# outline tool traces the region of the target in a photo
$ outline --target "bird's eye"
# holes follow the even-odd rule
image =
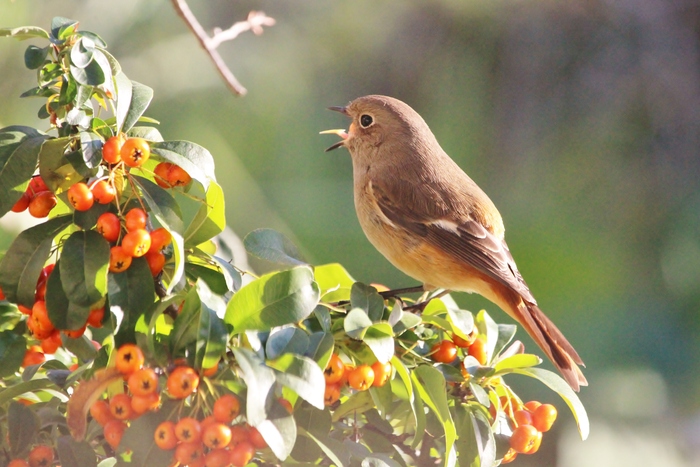
[[[364,114],[360,117],[360,124],[363,128],[367,128],[373,124],[373,119],[370,115]]]

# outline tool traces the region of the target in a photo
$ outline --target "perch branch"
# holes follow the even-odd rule
[[[187,4],[186,0],[171,0],[174,8],[178,14],[185,22],[214,63],[218,71],[229,87],[237,95],[244,95],[247,91],[232,73],[216,49],[222,42],[233,40],[243,32],[250,31],[257,35],[263,34],[263,26],[271,26],[275,24],[275,20],[261,12],[251,11],[246,20],[234,23],[230,28],[223,30],[216,28],[211,37],[203,28]]]

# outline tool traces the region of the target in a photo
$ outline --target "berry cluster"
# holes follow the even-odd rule
[[[330,406],[339,400],[343,388],[347,386],[358,391],[363,391],[368,390],[371,386],[380,387],[384,385],[391,379],[393,368],[390,362],[384,363],[377,361],[371,365],[363,363],[357,366],[348,365],[343,361],[339,355],[334,353],[331,357],[324,371],[324,376],[326,384],[324,395],[325,405]]]
[[[466,349],[465,354],[473,357],[478,361],[481,366],[487,364],[487,355],[485,345],[485,340],[477,336],[477,332],[475,329],[466,339],[452,333],[452,340],[445,339],[433,345],[431,349],[430,355],[433,360],[440,363],[452,363],[458,356],[458,348]],[[463,373],[467,372],[463,367]]]
[[[55,457],[54,449],[50,446],[41,444],[36,446],[30,451],[26,460],[18,458],[14,459],[7,464],[7,467],[48,467],[53,465]]]
[[[95,307],[90,312],[84,325],[77,329],[57,329],[49,318],[45,300],[47,282],[54,269],[56,264],[49,264],[42,269],[35,290],[35,301],[31,309],[18,304],[19,311],[27,316],[27,326],[33,337],[40,341],[42,354],[53,354],[62,344],[61,330],[68,338],[78,338],[83,335],[88,325],[97,328],[102,327],[105,311],[104,306]],[[38,356],[35,350],[29,349],[25,357],[25,364],[28,357],[32,361],[36,361]]]
[[[109,270],[114,273],[119,273],[129,269],[134,258],[145,257],[153,276],[157,276],[162,270],[166,262],[166,258],[162,250],[172,242],[172,235],[164,228],[158,228],[149,232],[147,228],[148,222],[148,216],[142,208],[131,208],[123,217],[126,233],[122,236],[122,221],[118,215],[111,212],[104,213],[97,218],[96,230],[108,241],[113,245],[110,251],[110,257]]]
[[[517,410],[512,411],[512,399],[506,402],[506,413],[513,428],[509,441],[510,448],[503,458],[502,465],[511,462],[516,458],[518,454],[533,454],[538,451],[542,441],[543,433],[550,430],[557,417],[557,410],[552,404],[542,404],[537,401],[532,401],[519,405]]]
[[[24,193],[11,209],[14,212],[22,212],[28,209],[30,214],[36,218],[45,218],[57,204],[57,199],[54,193],[52,193],[41,177],[37,175],[31,179]]]

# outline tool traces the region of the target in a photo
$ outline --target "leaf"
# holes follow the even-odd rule
[[[129,91],[124,91],[126,87],[121,79],[118,83],[122,82],[122,88],[119,90],[125,92],[124,96],[119,96],[120,102],[123,98],[128,104],[128,110],[123,117],[121,125],[118,125],[118,131],[126,132],[133,127],[148,107],[153,97],[153,89],[135,81],[131,81],[131,97],[129,101]],[[119,103],[120,108],[123,105]]]
[[[42,144],[47,140],[47,136],[30,127],[18,126],[10,126],[0,130],[0,217],[8,212],[24,193],[28,181],[34,172],[38,161]]]
[[[301,254],[295,245],[284,235],[272,229],[257,229],[246,235],[243,241],[246,251],[255,257],[279,264],[293,266],[308,264],[301,259]]]
[[[88,467],[97,465],[97,459],[95,451],[87,441],[76,441],[70,436],[59,436],[57,440],[57,447],[58,455],[61,465],[72,466]]]
[[[212,181],[206,191],[206,198],[183,234],[185,244],[185,248],[192,248],[214,237],[223,231],[226,226],[224,196],[221,186],[217,183]]]
[[[172,354],[177,355],[183,354],[185,349],[197,340],[199,323],[199,317],[201,312],[202,304],[196,288],[192,288],[187,294],[182,309],[175,320],[169,341]]]
[[[384,301],[375,288],[358,282],[357,282],[352,285],[351,292],[351,305],[353,309],[359,308],[365,312],[372,322],[376,322],[382,319],[384,308]]]
[[[17,236],[0,262],[0,286],[9,301],[29,307],[33,306],[37,279],[49,255],[53,239],[56,235],[71,223],[70,216],[58,216],[43,223],[25,230]]]
[[[419,393],[421,398],[430,408],[437,417],[441,424],[445,433],[445,452],[451,452],[457,435],[456,430],[449,409],[445,390],[446,382],[441,372],[435,368],[429,365],[420,365],[412,372],[411,377]],[[444,461],[447,465],[448,460]]]
[[[315,435],[310,432],[306,432],[305,435],[312,439],[316,443],[335,466],[339,467],[343,467],[350,464],[350,454],[346,447],[339,441],[329,437],[317,434]]]
[[[27,345],[25,337],[10,330],[0,332],[0,354],[3,358],[0,358],[0,379],[14,374],[18,370],[23,360]]]
[[[119,323],[115,331],[124,341],[131,340],[132,333],[139,315],[153,304],[155,297],[155,289],[152,275],[145,259],[142,257],[133,259],[131,266],[125,272],[108,274],[108,298],[111,312],[117,315]],[[128,331],[123,333],[119,332],[124,329]]]
[[[510,373],[513,369],[522,368],[526,368],[538,365],[543,361],[539,356],[531,354],[516,354],[498,361],[493,367],[497,374],[503,374]]]
[[[466,339],[472,331],[474,327],[474,318],[471,312],[450,307],[447,307],[448,314],[451,322],[453,324],[453,328],[458,336]]]
[[[280,329],[278,328],[271,332],[265,345],[265,354],[268,359],[275,359],[286,353],[303,354],[307,350],[309,343],[309,339],[306,332],[296,327],[288,327]]]
[[[83,159],[87,167],[92,168],[99,166],[102,161],[102,154],[101,150],[103,143],[102,137],[95,132],[87,131],[80,131],[80,140]]]
[[[71,64],[70,67],[70,73],[77,82],[86,86],[98,86],[104,84],[106,80],[106,75],[104,69],[97,60],[92,60],[86,67],[81,68]],[[98,53],[100,51],[95,51],[95,59]]]
[[[242,278],[240,273],[236,270],[232,264],[217,256],[212,256],[212,259],[217,263],[221,270],[227,286],[228,290],[235,292],[241,288],[242,284]]]
[[[273,369],[267,366],[263,360],[256,354],[252,351],[241,347],[232,347],[232,351],[240,368],[242,378],[246,383],[250,397],[246,397],[246,416],[250,425],[256,426],[263,422],[267,417],[266,402],[268,398],[276,398],[274,393],[275,373]]]
[[[90,309],[89,305],[82,306],[69,300],[64,291],[64,287],[62,282],[63,276],[60,272],[63,260],[62,257],[56,264],[56,271],[50,275],[47,282],[46,295],[46,306],[48,314],[50,320],[56,328],[72,330],[81,328],[85,323],[89,315]]]
[[[477,409],[472,406],[465,406],[461,405],[455,408],[457,425],[457,428],[460,435],[456,443],[459,453],[459,458],[465,462],[461,465],[467,465],[477,467],[481,466],[488,467],[495,465],[496,451],[496,445],[493,432],[488,420],[481,410]]]
[[[119,461],[117,465],[121,465],[133,467],[154,467],[167,466],[172,463],[173,451],[160,449],[155,442],[153,434],[156,430],[159,424],[168,419],[172,418],[180,404],[173,402],[165,402],[158,411],[145,413],[135,420],[131,421],[129,426],[124,433],[117,451]],[[130,454],[130,462],[123,462],[123,456],[126,452]]]
[[[123,375],[114,367],[110,367],[103,370],[98,370],[92,379],[86,381],[82,381],[75,389],[67,404],[66,415],[66,423],[74,439],[81,442],[85,437],[87,425],[87,413],[94,402],[99,398],[109,385],[119,380],[123,379]]]
[[[288,412],[284,416],[278,417],[272,417],[259,423],[255,427],[261,434],[276,457],[284,461],[289,455],[293,449],[297,434],[297,428],[293,417]],[[286,409],[280,407],[279,411],[286,412]]]
[[[224,321],[233,326],[233,332],[238,334],[248,330],[255,330],[264,331],[279,326],[300,321],[306,318],[314,309],[318,302],[319,294],[318,286],[313,281],[313,275],[310,268],[304,266],[300,266],[289,270],[271,273],[258,278],[240,289],[232,298],[228,304]]]
[[[279,383],[290,388],[310,404],[320,410],[324,410],[324,399],[325,381],[323,372],[317,363],[308,357],[288,353],[283,355],[279,358],[270,362],[269,365],[276,370],[276,378]]]
[[[19,40],[24,40],[34,38],[40,38],[49,39],[49,35],[48,32],[41,28],[33,26],[22,26],[24,27],[10,28],[0,28],[0,37],[13,37]]]
[[[558,375],[550,371],[538,368],[520,368],[513,370],[513,373],[521,374],[535,378],[539,380],[562,397],[571,410],[576,420],[580,435],[583,440],[587,439],[590,429],[589,422],[585,408],[576,394],[566,382]]]
[[[29,69],[38,69],[43,65],[49,51],[49,47],[42,48],[32,45],[27,47],[24,54],[25,66]]]
[[[82,37],[77,40],[71,49],[70,54],[71,63],[79,68],[85,68],[93,59],[93,53],[95,50],[94,42],[90,38]]]
[[[40,430],[40,421],[34,411],[15,401],[10,403],[7,413],[7,418],[8,440],[13,457],[18,457],[20,453],[27,450],[36,433]]]
[[[385,322],[373,323],[365,332],[362,340],[368,345],[379,362],[384,363],[389,362],[394,355],[395,343],[393,337],[393,331],[391,325]]]
[[[208,190],[209,181],[216,181],[214,160],[210,152],[206,149],[194,143],[187,141],[166,141],[164,142],[157,142],[150,145],[152,153],[157,155],[169,162],[176,164],[185,170],[194,179],[201,183],[205,190]]]
[[[67,190],[70,186],[86,177],[78,171],[68,159],[65,153],[70,143],[69,137],[60,138],[50,139],[43,144],[39,157],[39,171],[42,178],[51,190],[57,193]],[[82,161],[82,154],[80,158]]]
[[[138,176],[131,177],[136,181],[143,195],[144,200],[150,209],[152,215],[156,217],[163,227],[167,228],[171,233],[175,232],[181,234],[184,230],[182,214],[179,205],[169,191],[162,188],[153,182],[145,178]]]
[[[63,17],[57,16],[52,19],[51,26],[51,33],[52,37],[61,41],[65,40],[68,36],[72,35],[77,28],[78,24],[78,21],[73,20]]]
[[[365,311],[359,308],[353,308],[347,315],[343,322],[345,332],[352,338],[361,341],[367,329],[373,324]]]
[[[117,131],[120,132],[124,131],[123,126],[131,105],[132,95],[132,83],[122,71],[114,75],[116,85],[117,95],[116,109],[115,114]]]
[[[200,280],[196,284],[196,289],[202,304],[199,320],[195,359],[195,368],[210,368],[216,365],[226,351],[226,346],[228,339],[228,333],[222,319],[217,314],[217,310],[225,310],[225,305],[222,299],[218,295],[214,295],[204,282]]]
[[[480,333],[486,337],[485,348],[487,356],[487,362],[490,362],[494,356],[495,349],[498,342],[499,332],[498,324],[488,315],[485,310],[481,310],[477,315],[475,319],[475,323]]]
[[[60,261],[60,272],[63,289],[69,301],[81,306],[90,307],[107,294],[107,277],[110,254],[110,245],[101,234],[93,230],[74,232],[65,240]]]

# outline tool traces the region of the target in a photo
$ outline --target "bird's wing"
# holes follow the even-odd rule
[[[394,201],[397,193],[373,179],[371,188],[377,204],[385,216],[395,224],[409,231],[442,250],[447,252],[517,292],[525,300],[533,304],[536,302],[520,273],[505,241],[499,238],[471,216],[465,215],[458,217],[443,206],[419,204],[407,205]],[[418,200],[434,199],[434,196],[415,196],[411,197],[401,196],[403,200],[409,199]],[[422,189],[418,186],[412,185],[411,190]]]

